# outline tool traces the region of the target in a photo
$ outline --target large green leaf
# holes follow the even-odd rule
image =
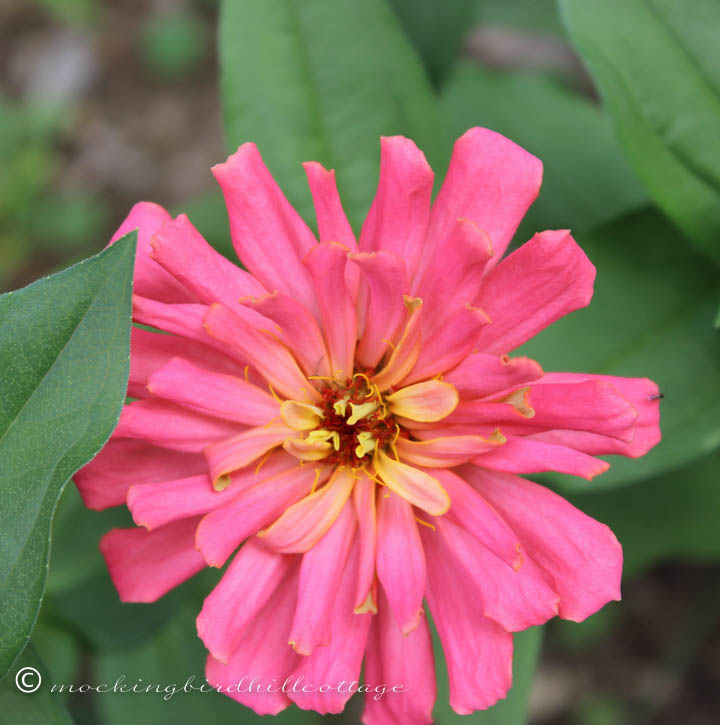
[[[578,240],[597,269],[594,298],[588,307],[559,320],[522,347],[522,352],[538,360],[547,371],[563,370],[655,379],[665,396],[660,404],[663,441],[641,459],[612,458],[610,470],[590,483],[567,476],[553,476],[563,486],[586,490],[625,484],[684,465],[720,447],[720,337],[712,326],[717,304],[718,288],[716,270],[699,256],[694,256],[668,221],[652,210],[639,212],[595,233],[579,236]]]
[[[622,490],[571,494],[570,499],[585,512],[610,526],[623,546],[625,576],[631,576],[662,560],[674,560],[703,562],[720,560],[720,538],[718,534],[718,522],[720,518],[720,489],[718,485],[720,466],[720,455],[716,452],[690,465],[642,482]]]
[[[38,612],[46,578],[50,541],[50,528],[58,496],[69,477],[94,456],[108,438],[120,414],[127,384],[132,278],[136,233],[131,234],[91,259],[0,298],[0,452],[2,462],[0,498],[0,672],[4,674],[27,641]]]
[[[439,640],[433,628],[437,672],[438,694],[434,714],[436,725],[460,725],[464,722],[468,725],[524,725],[526,721],[529,696],[541,646],[543,627],[533,627],[513,635],[513,684],[506,698],[485,711],[480,711],[468,716],[460,716],[453,711],[449,704],[449,685],[445,660]]]
[[[199,688],[204,682],[204,667],[207,654],[195,631],[196,609],[189,605],[169,622],[157,637],[130,651],[103,654],[98,657],[96,671],[100,682],[107,683],[111,689],[120,678],[127,687],[145,687],[152,685],[154,691],[142,694],[108,692],[97,698],[97,706],[106,725],[153,725],[172,721],[175,725],[195,725],[202,722],[219,723],[252,723],[271,722],[280,725],[308,725],[321,722],[322,718],[314,712],[300,711],[294,705],[276,717],[262,717],[228,697],[215,692],[200,692],[190,687]],[[189,678],[194,678],[189,686],[185,688]]]
[[[652,197],[701,250],[720,263],[720,80],[720,45],[716,36],[720,23],[720,3],[714,0],[571,0],[559,0],[571,38],[584,57],[599,86],[629,160],[643,180]]]
[[[50,689],[54,682],[47,670],[40,661],[32,645],[28,645],[17,660],[13,669],[0,683],[0,725],[72,725],[72,720],[64,705],[61,696],[51,693]],[[38,690],[22,692],[20,688],[25,686],[31,689],[38,683],[38,675],[40,679]],[[16,685],[16,675],[20,686]]]
[[[375,190],[379,165],[379,135],[403,134],[412,137],[436,167],[445,162],[447,156],[436,103],[418,57],[400,29],[399,23],[384,0],[364,0],[360,2],[339,2],[332,0],[225,0],[221,6],[220,33],[221,87],[226,133],[231,151],[245,141],[254,141],[293,205],[309,220],[315,219],[301,161],[315,160],[337,170],[338,184],[347,214],[356,229],[364,218]]]
[[[473,21],[477,12],[478,0],[451,0],[440,3],[435,0],[389,0],[391,4],[421,55],[428,73],[436,85],[441,85],[460,51],[463,39],[473,27]]]
[[[450,118],[455,136],[474,125],[486,126],[505,135],[537,156],[544,162],[543,183],[539,197],[530,210],[517,236],[523,241],[540,229],[572,228],[576,233],[588,230],[646,202],[646,194],[625,160],[613,134],[609,117],[586,99],[566,89],[551,78],[523,73],[497,73],[474,65],[466,64],[457,68],[445,87],[442,100]]]

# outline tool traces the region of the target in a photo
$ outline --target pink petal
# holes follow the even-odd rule
[[[287,436],[292,434],[292,430],[280,423],[252,428],[230,438],[223,439],[206,448],[205,452],[212,481],[215,486],[221,477],[251,464],[272,449],[280,445]]]
[[[252,622],[271,602],[279,586],[287,579],[292,578],[296,557],[280,555],[269,551],[255,538],[251,538],[239,550],[220,581],[205,600],[201,611],[197,618],[198,635],[213,657],[226,664],[247,628]]]
[[[480,436],[454,436],[428,439],[423,441],[414,441],[401,437],[396,441],[396,449],[400,458],[404,461],[412,465],[434,468],[446,468],[461,464],[503,446],[504,438],[500,437],[487,439]]]
[[[317,391],[308,381],[290,352],[267,331],[255,328],[240,316],[241,310],[253,311],[242,307],[233,312],[220,305],[212,305],[204,318],[205,329],[218,341],[224,344],[242,358],[252,362],[258,370],[279,394],[288,398],[302,400],[308,397],[311,401],[318,398]]]
[[[204,326],[204,319],[210,308],[205,305],[197,304],[166,304],[134,294],[133,299],[133,321],[166,332],[181,336],[185,339],[187,345],[189,340],[194,343],[198,342],[211,347],[218,352],[235,358],[244,365],[250,361],[246,358],[240,357],[230,348],[208,334]]]
[[[302,302],[314,315],[318,311],[310,279],[301,259],[314,247],[316,241],[313,234],[285,197],[265,165],[255,145],[246,142],[224,163],[214,166],[212,170],[224,194],[230,221],[230,229],[234,247],[244,265],[269,292],[276,290]]]
[[[317,162],[304,162],[303,166],[306,173],[315,208],[320,242],[337,242],[353,251],[357,250],[357,244],[351,227],[344,212],[340,198],[337,190],[334,170],[327,170]]]
[[[376,451],[374,462],[375,471],[387,487],[399,495],[411,504],[434,516],[438,516],[446,513],[450,506],[450,498],[439,482],[437,478],[419,469],[394,460],[381,451]]]
[[[511,254],[488,274],[474,303],[484,309],[493,322],[481,332],[478,348],[488,353],[505,353],[511,351],[566,314],[588,305],[592,297],[595,268],[567,230],[539,232],[528,242]]]
[[[331,638],[331,614],[335,598],[342,580],[348,555],[353,544],[356,525],[351,506],[347,504],[341,511],[327,533],[302,557],[297,605],[290,634],[290,644],[299,654],[310,655],[316,647],[329,645]],[[357,567],[355,567],[356,575],[353,588],[357,579]]]
[[[358,527],[359,571],[354,610],[357,614],[366,611],[376,611],[375,601],[372,595],[372,588],[375,576],[376,541],[377,531],[375,495],[376,491],[376,483],[364,476],[356,480],[353,490],[353,501]]]
[[[325,242],[315,246],[303,261],[312,279],[320,311],[325,339],[331,362],[332,376],[343,382],[354,373],[354,356],[357,337],[357,325],[354,301],[345,281],[348,248],[334,242]]]
[[[226,666],[209,655],[206,666],[206,679],[211,686],[253,710],[260,715],[275,715],[292,703],[283,691],[283,685],[296,668],[300,658],[286,643],[295,605],[298,579],[296,568],[293,573],[281,580],[274,594],[244,630]]]
[[[455,368],[443,376],[443,380],[453,385],[456,389],[461,399],[476,399],[494,395],[503,391],[516,388],[526,383],[534,381],[543,376],[543,371],[539,364],[530,358],[523,357],[511,358],[506,355],[499,356],[476,353],[470,355]]]
[[[424,155],[411,140],[400,136],[381,137],[381,151],[380,174],[376,195],[362,229],[359,244],[360,251],[367,252],[385,250],[393,253],[405,262],[409,278],[413,277],[423,247],[430,211],[430,206],[434,177]]]
[[[329,614],[330,644],[324,647],[316,647],[309,656],[302,658],[296,672],[296,678],[299,688],[290,690],[289,697],[302,709],[311,709],[323,714],[341,712],[352,694],[351,683],[358,681],[369,628],[373,614],[354,614],[353,602],[358,572],[358,550],[352,547]],[[302,684],[316,686],[314,691],[302,692]],[[325,691],[324,684],[329,690]]]
[[[622,551],[619,543],[609,528],[587,516],[561,497],[544,487],[514,475],[484,471],[474,466],[464,466],[462,476],[490,501],[520,537],[524,548],[532,559],[545,570],[551,579],[553,588],[561,597],[559,612],[561,617],[575,621],[582,621],[610,601],[620,599],[620,582],[622,567]]]
[[[204,344],[196,342],[189,344],[187,339],[174,335],[160,334],[133,326],[131,333],[130,373],[129,377],[128,396],[135,398],[147,397],[148,393],[146,386],[148,377],[174,357],[181,357],[197,367],[225,374],[242,374],[242,367],[236,362]]]
[[[244,380],[234,376],[211,372],[195,366],[181,358],[172,358],[169,362],[150,376],[147,387],[153,395],[178,404],[200,413],[247,425],[263,425],[280,416],[279,403],[269,394]]]
[[[571,446],[589,453],[608,454],[619,454],[634,458],[645,454],[661,440],[661,434],[659,423],[659,390],[654,382],[646,378],[628,378],[598,375],[565,373],[551,373],[543,377],[538,383],[569,383],[587,380],[595,380],[607,383],[617,390],[632,406],[638,415],[634,425],[634,436],[630,442],[624,444],[614,440],[606,441],[578,439],[578,445]]]
[[[201,475],[140,484],[131,486],[127,495],[127,503],[136,523],[149,529],[155,528],[175,520],[209,512],[228,502],[241,493],[271,477],[295,467],[295,461],[280,450],[270,455],[259,469],[254,464],[230,474],[228,485],[219,492],[213,487],[205,464]]]
[[[494,556],[469,533],[442,517],[436,520],[437,536],[443,537],[448,549],[453,552],[454,560],[463,567],[466,580],[465,586],[477,593],[484,614],[508,631],[521,631],[531,626],[543,624],[558,614],[559,595],[547,584],[543,572],[528,557],[518,571],[513,571]]]
[[[424,337],[430,337],[455,312],[474,300],[481,283],[486,265],[494,253],[488,235],[472,221],[460,218],[456,220],[445,243],[437,250],[422,280],[413,293],[423,299],[426,312],[424,318]]]
[[[152,257],[195,295],[198,299],[207,304],[221,302],[230,307],[238,303],[239,298],[250,295],[257,296],[267,293],[265,289],[254,277],[238,267],[213,249],[192,224],[186,215],[182,214],[166,225],[152,239]]]
[[[366,308],[362,317],[366,322],[358,346],[356,356],[361,365],[369,369],[377,365],[401,330],[407,314],[404,298],[409,289],[404,263],[401,259],[386,251],[352,254],[349,258],[358,266],[367,285]]]
[[[206,566],[204,559],[194,547],[194,535],[199,519],[195,517],[172,523],[149,532],[143,528],[113,529],[103,536],[100,542],[100,550],[105,560],[111,577],[121,600],[125,602],[153,602]]]
[[[429,629],[425,617],[420,618],[417,628],[407,635],[401,633],[393,616],[387,598],[381,590],[379,595],[378,614],[373,619],[368,638],[365,660],[365,683],[368,687],[362,721],[366,725],[405,725],[409,723],[425,725],[433,722],[432,711],[436,696],[434,657]]]
[[[431,338],[424,340],[418,359],[408,375],[402,381],[402,386],[431,378],[439,374],[447,372],[464,360],[471,352],[477,348],[479,336],[490,320],[482,309],[466,305],[453,314]]]
[[[436,249],[448,239],[458,218],[473,220],[489,237],[495,254],[488,267],[500,260],[527,210],[538,195],[542,179],[542,164],[539,160],[503,136],[485,128],[472,128],[456,141],[447,175],[433,205],[419,278],[432,260]]]
[[[202,452],[210,443],[225,439],[236,434],[238,430],[242,430],[242,426],[199,414],[161,399],[146,399],[135,401],[124,407],[114,434],[119,437],[142,439],[150,443],[174,450],[192,453]]]
[[[348,468],[342,467],[336,469],[326,486],[320,488],[288,508],[276,522],[260,534],[266,546],[283,553],[300,553],[308,551],[321,539],[333,524],[343,509],[356,480]]]
[[[220,492],[213,489],[209,476],[205,474],[161,482],[131,485],[127,495],[127,504],[136,524],[150,530],[178,520],[206,513],[221,505],[234,495],[228,488]]]
[[[128,490],[134,483],[150,483],[175,479],[182,476],[198,474],[206,471],[207,467],[203,456],[173,451],[151,445],[145,441],[121,438],[114,435],[93,460],[75,474],[74,479],[85,505],[90,509],[101,510],[111,506],[117,506],[125,503]]]
[[[434,422],[444,419],[456,408],[459,399],[457,392],[452,385],[440,380],[431,380],[406,386],[389,395],[386,399],[393,414],[409,420],[425,422]]]
[[[437,477],[451,498],[452,504],[446,515],[448,520],[460,526],[469,532],[502,562],[517,570],[522,566],[523,562],[519,538],[506,522],[482,496],[459,476],[448,470],[433,470],[433,474]]]
[[[378,502],[377,535],[377,573],[401,631],[405,636],[416,628],[423,613],[422,605],[425,588],[426,574],[425,558],[412,506],[399,496],[391,492],[381,493]]]
[[[317,321],[304,306],[286,295],[275,293],[257,298],[247,298],[242,300],[243,304],[273,321],[277,326],[277,334],[281,342],[292,352],[306,375],[316,375],[329,377],[331,373],[330,362],[325,343]]]
[[[448,670],[450,689],[450,705],[457,714],[466,715],[478,709],[486,709],[505,697],[512,683],[512,635],[495,622],[485,616],[470,587],[465,569],[455,562],[452,550],[442,536],[424,528],[421,532],[428,568],[427,601],[443,647]]]
[[[296,466],[282,473],[277,474],[240,493],[223,506],[212,511],[202,518],[197,529],[195,544],[209,566],[221,567],[244,540],[253,535],[276,518],[284,509],[302,497],[312,484],[315,474],[309,467],[301,468]]]
[[[483,452],[472,461],[477,465],[487,469],[521,474],[549,472],[553,471],[566,474],[580,476],[589,480],[609,469],[608,463],[565,446],[535,440],[531,437],[508,436],[505,445]]]
[[[398,384],[408,374],[415,364],[421,351],[421,321],[422,301],[418,298],[411,298],[405,297],[404,301],[407,311],[407,320],[399,340],[394,347],[389,359],[379,372],[371,377],[371,380],[378,388],[382,392]]]
[[[134,271],[134,289],[137,294],[164,302],[173,303],[196,302],[196,297],[185,286],[151,258],[151,239],[173,218],[160,206],[150,202],[140,202],[135,204],[126,218],[112,237],[110,245],[133,230],[138,229],[137,248]]]
[[[537,432],[556,429],[568,429],[586,431],[614,437],[627,442],[632,441],[637,413],[627,400],[611,385],[601,380],[588,380],[582,382],[565,384],[561,383],[535,384],[530,385],[528,398],[534,412],[528,415],[518,411],[517,407],[510,403],[477,401],[460,402],[456,409],[443,422],[448,424],[499,425],[504,432],[511,435],[526,435]]]

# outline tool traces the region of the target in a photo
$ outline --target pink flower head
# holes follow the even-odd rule
[[[75,479],[86,504],[96,509],[127,503],[138,528],[111,530],[100,546],[122,600],[150,603],[206,566],[228,567],[197,618],[198,633],[209,651],[206,679],[258,713],[276,713],[292,703],[323,713],[342,711],[365,667],[365,723],[429,723],[436,693],[433,654],[423,602],[427,602],[448,660],[451,706],[461,715],[492,706],[511,686],[512,633],[558,616],[580,622],[620,594],[622,551],[612,532],[551,491],[517,475],[553,471],[591,478],[609,467],[596,454],[642,455],[659,440],[657,387],[649,380],[586,374],[544,373],[538,362],[508,354],[556,319],[590,302],[595,270],[568,231],[544,231],[500,261],[520,221],[539,191],[543,169],[539,160],[493,131],[474,127],[457,141],[445,181],[432,204],[433,172],[413,142],[403,137],[382,138],[380,181],[358,242],[342,210],[333,173],[316,163],[304,164],[317,213],[319,241],[287,201],[251,143],[213,169],[225,196],[234,246],[248,272],[215,253],[183,214],[173,219],[157,205],[137,204],[114,238],[139,227],[133,320],[164,333],[133,329],[129,395],[138,399],[126,406],[110,443]],[[379,698],[372,691],[383,684],[397,689]],[[260,685],[249,693],[242,680]]]

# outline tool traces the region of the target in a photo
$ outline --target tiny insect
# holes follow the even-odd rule
[[[655,400],[662,399],[666,396],[662,393],[657,393],[659,394],[654,394],[650,395],[648,399],[651,400]]]

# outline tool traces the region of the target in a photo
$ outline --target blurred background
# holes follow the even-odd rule
[[[627,560],[623,602],[610,605],[582,625],[556,621],[547,626],[528,706],[532,725],[710,725],[720,721],[720,546],[716,529],[720,510],[717,425],[704,427],[702,445],[688,445],[684,436],[699,437],[694,426],[718,413],[718,348],[712,313],[720,302],[717,269],[692,247],[656,207],[617,141],[610,119],[552,1],[457,0],[447,15],[426,3],[395,0],[392,11],[419,54],[449,117],[447,143],[473,124],[489,125],[544,159],[547,188],[517,238],[522,242],[535,228],[571,226],[599,269],[596,319],[582,314],[529,351],[548,369],[581,369],[589,349],[599,361],[594,372],[654,376],[664,393],[665,447],[646,464],[631,462],[606,483],[548,480],[584,510],[611,525],[624,545]],[[0,290],[14,289],[102,249],[135,200],[151,200],[187,214],[217,248],[229,250],[227,223],[209,168],[227,156],[219,99],[216,27],[219,8],[215,0],[0,0]],[[215,574],[182,587],[157,605],[120,606],[95,547],[101,533],[124,518],[121,512],[85,512],[70,485],[60,503],[48,591],[34,643],[57,682],[113,681],[120,673],[166,683],[169,672],[202,674],[203,652],[194,638],[193,617]],[[67,703],[78,724],[123,723],[192,722],[208,719],[208,698],[163,703],[159,698],[73,695]],[[252,722],[250,712],[223,700],[215,716],[225,722]],[[617,329],[625,365],[606,362],[605,349]],[[658,346],[635,355],[628,345],[650,334]],[[360,703],[353,701],[347,713],[336,722],[359,722]],[[313,716],[287,713],[280,722],[314,722]],[[690,329],[694,342],[676,336],[679,328]],[[643,367],[649,358],[665,366],[655,371]],[[593,337],[576,355],[575,339]],[[693,294],[706,301],[695,309]]]

